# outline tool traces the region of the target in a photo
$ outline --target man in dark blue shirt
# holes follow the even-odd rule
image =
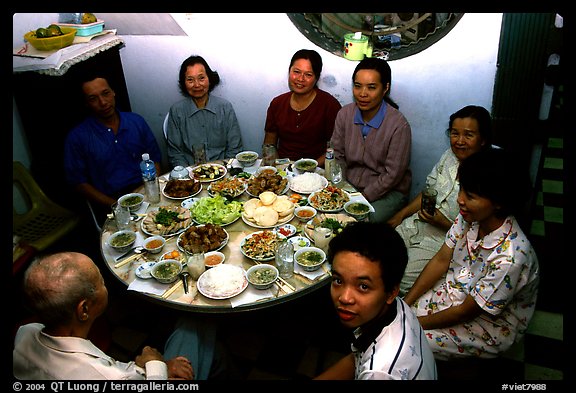
[[[110,206],[122,195],[133,191],[143,184],[139,165],[143,153],[148,153],[156,165],[157,173],[160,173],[161,152],[155,136],[142,116],[131,112],[121,112],[116,109],[115,93],[105,78],[89,76],[83,81],[81,86],[85,101],[92,114],[70,131],[66,138],[64,163],[68,182],[77,191],[87,199],[95,211],[98,220],[104,219],[111,210]]]

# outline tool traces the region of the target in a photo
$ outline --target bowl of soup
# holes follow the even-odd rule
[[[256,265],[252,266],[248,269],[246,274],[248,282],[255,288],[261,290],[270,288],[277,279],[279,275],[278,269],[274,266],[266,263]]]
[[[118,202],[121,206],[129,208],[131,212],[137,211],[141,207],[144,200],[144,195],[139,193],[130,193],[122,196],[118,199]]]
[[[172,259],[166,259],[158,262],[153,266],[150,273],[156,280],[162,283],[171,283],[177,280],[179,275],[182,271],[183,267],[180,261]]]
[[[308,158],[303,158],[294,162],[293,167],[301,173],[308,172],[315,172],[316,169],[318,165],[318,161],[314,159]]]
[[[136,240],[136,233],[130,230],[122,230],[115,232],[108,238],[107,243],[111,248],[118,252],[125,252],[129,250],[134,244]]]
[[[324,251],[317,247],[303,247],[295,252],[294,258],[296,262],[300,267],[306,271],[314,271],[319,269],[326,259],[326,255]]]
[[[253,166],[256,162],[258,158],[258,153],[254,151],[243,151],[239,153],[235,155],[235,157],[242,167],[248,167]]]
[[[370,207],[367,203],[360,201],[349,201],[344,204],[344,209],[347,214],[353,217],[357,220],[364,220],[369,215],[370,211]]]

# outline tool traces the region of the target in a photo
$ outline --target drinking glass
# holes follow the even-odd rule
[[[313,238],[315,246],[321,249],[327,253],[328,245],[332,237],[333,233],[332,229],[323,227],[316,227],[313,234]]]
[[[421,209],[431,215],[434,215],[436,208],[437,192],[434,188],[428,187],[423,190],[422,194],[421,205]]]
[[[204,144],[194,144],[193,147],[194,157],[195,161],[195,165],[199,165],[204,164],[207,162],[206,153],[206,149]]]
[[[287,279],[293,277],[294,271],[294,248],[292,243],[286,239],[285,240],[279,241],[276,246],[276,254],[275,259],[279,274],[283,279]]]
[[[265,144],[262,148],[262,154],[263,158],[262,163],[263,166],[274,166],[275,164],[275,160],[277,157],[277,150],[275,145],[271,144]]]
[[[343,178],[342,167],[336,160],[335,160],[331,162],[330,167],[330,171],[331,179],[332,183],[336,185],[337,184],[341,182]]]
[[[205,256],[204,252],[200,249],[194,249],[191,253],[189,252],[186,253],[187,257],[187,261],[186,266],[188,272],[191,278],[196,281],[205,270],[206,270],[205,265]]]
[[[129,207],[123,206],[117,202],[112,205],[112,210],[114,217],[118,230],[122,230],[126,229],[130,226],[131,218],[131,213]]]

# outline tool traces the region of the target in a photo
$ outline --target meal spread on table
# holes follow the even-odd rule
[[[279,240],[291,237],[298,246],[294,249],[310,246],[312,240],[315,226],[325,226],[331,228],[335,237],[346,224],[357,220],[345,213],[331,214],[339,212],[350,198],[347,192],[328,183],[323,176],[313,173],[307,173],[291,178],[298,180],[292,185],[289,177],[271,169],[247,176],[226,176],[227,172],[225,166],[214,164],[205,164],[191,169],[193,179],[168,180],[163,190],[164,196],[169,199],[185,199],[190,201],[184,206],[172,205],[153,207],[142,220],[141,229],[145,235],[178,236],[175,243],[178,249],[164,253],[160,258],[148,253],[145,263],[135,267],[135,275],[141,279],[149,279],[151,270],[156,261],[168,258],[178,260],[185,265],[187,254],[220,250],[228,244],[229,234],[223,227],[232,224],[241,217],[247,225],[261,230],[246,235],[240,242],[240,253],[257,263],[273,263],[276,245]],[[198,291],[208,299],[226,299],[241,294],[248,285],[245,269],[231,264],[221,263],[202,274],[197,282]],[[316,217],[305,224],[290,225],[296,206],[308,204],[319,211]],[[206,188],[210,196],[194,198],[202,189],[202,182],[211,182]],[[244,201],[235,200],[245,192],[252,197]],[[290,196],[284,195],[289,188],[294,192]],[[304,236],[297,236],[299,232]]]

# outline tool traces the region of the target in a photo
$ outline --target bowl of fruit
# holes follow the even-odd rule
[[[55,24],[52,24],[45,28],[41,27],[33,31],[28,32],[24,35],[24,39],[30,43],[36,50],[45,51],[57,50],[69,46],[73,43],[77,30],[71,27],[63,27]]]

